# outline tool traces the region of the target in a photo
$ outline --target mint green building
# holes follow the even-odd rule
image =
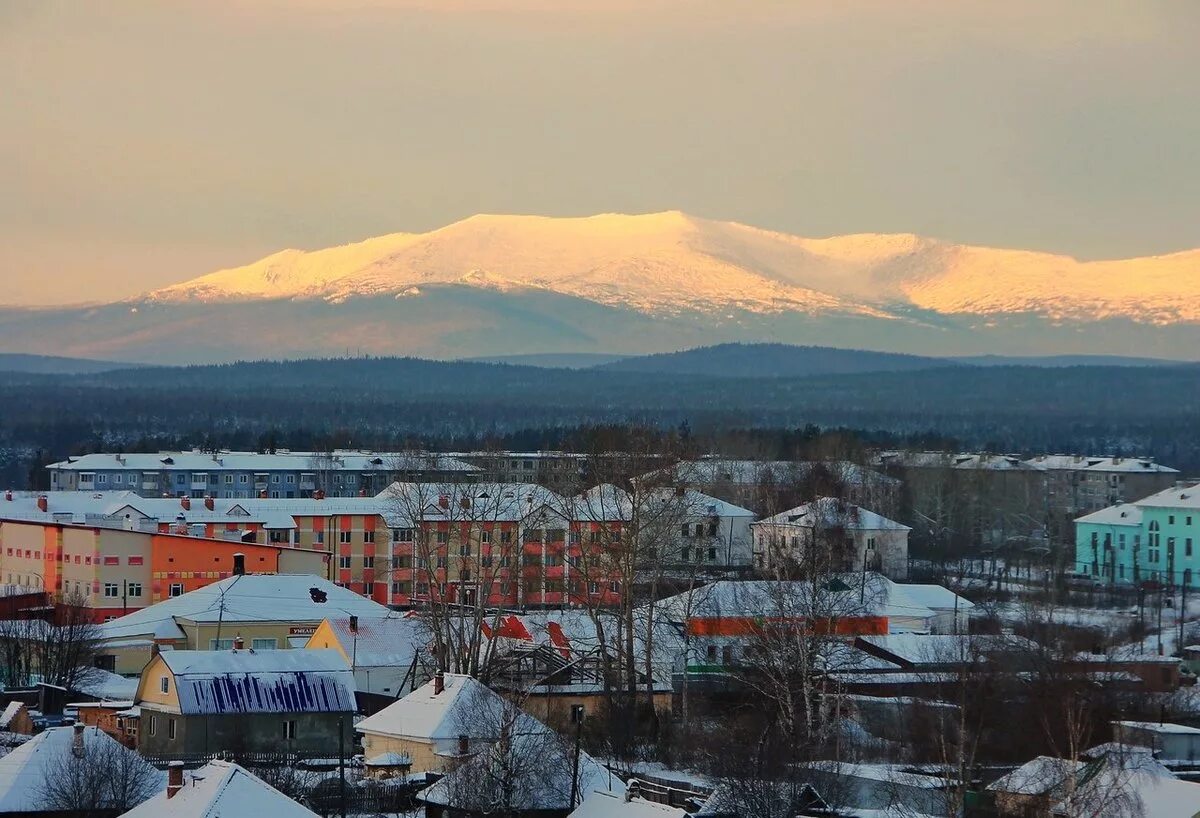
[[[1158,492],[1134,503],[1118,504],[1076,519],[1076,572],[1110,584],[1132,584],[1147,581],[1155,581],[1172,586],[1200,587],[1200,484],[1178,486]]]

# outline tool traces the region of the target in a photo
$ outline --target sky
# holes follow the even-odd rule
[[[809,236],[859,232],[913,232],[959,242],[1054,251],[1091,259],[1149,255],[1200,246],[1200,4],[1193,0],[394,0],[112,0],[0,0],[0,305],[108,301],[250,261],[284,247],[317,248],[391,232],[429,230],[480,212],[564,215],[675,210]]]

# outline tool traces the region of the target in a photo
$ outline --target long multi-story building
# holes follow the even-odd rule
[[[1076,522],[1075,563],[1076,571],[1106,584],[1125,585],[1151,581],[1173,587],[1200,588],[1200,484],[1185,483],[1177,485],[1131,503],[1121,503],[1081,517]]]
[[[47,465],[51,491],[129,491],[144,497],[188,497],[293,499],[310,497],[318,490],[331,497],[373,496],[395,481],[464,481],[476,479],[483,473],[479,467],[447,455],[419,452],[384,452],[337,450],[323,452],[278,450],[271,453],[196,450],[152,453],[99,453],[83,455]]]
[[[420,606],[432,601],[524,607],[612,603],[620,596],[621,557],[634,553],[622,539],[632,529],[641,539],[654,539],[667,562],[700,564],[707,570],[749,565],[748,525],[753,513],[694,491],[643,498],[650,510],[632,514],[626,502],[596,502],[563,496],[537,485],[514,483],[398,483],[371,497],[327,497],[319,488],[310,498],[143,498],[132,492],[57,492],[15,495],[8,491],[0,501],[0,519],[71,533],[86,530],[109,540],[139,534],[151,544],[154,536],[189,539],[196,554],[229,553],[257,546],[313,556],[304,569],[385,605]],[[11,574],[11,584],[54,588],[43,562],[55,549],[16,547],[8,554],[0,530],[0,576]],[[156,571],[155,593],[170,595],[175,588],[175,571]],[[230,569],[214,564],[205,579],[218,579]],[[266,570],[251,555],[249,570]]]
[[[970,453],[893,451],[878,454],[876,465],[904,481],[903,512],[912,518],[916,527],[937,529],[926,534],[935,538],[948,531],[960,538],[962,547],[999,546],[1015,538],[1045,539],[1052,543],[1071,542],[1076,518],[1118,502],[1132,502],[1170,487],[1179,478],[1179,471],[1145,457],[1045,455],[1028,458],[1012,455]]]

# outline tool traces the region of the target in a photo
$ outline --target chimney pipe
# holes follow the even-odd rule
[[[467,755],[469,751],[469,737],[465,734],[459,734],[458,739],[458,753],[461,757]]]
[[[443,693],[445,688],[444,672],[440,670],[435,674],[434,681],[434,695],[439,695]]]
[[[40,495],[37,500],[37,506],[40,511],[45,512],[48,510],[48,498],[44,495]]]
[[[236,576],[240,576],[245,574],[245,557],[244,553],[238,552],[233,555],[233,574]]]
[[[204,505],[207,510],[212,511],[215,509],[215,502],[213,496],[206,496],[204,500]]]
[[[190,497],[186,496],[182,496],[180,500],[181,507],[185,510],[190,510],[191,506]]]
[[[13,493],[11,489],[7,489],[5,493],[5,501],[13,501]]]
[[[358,615],[350,615],[349,620],[349,627],[351,632],[357,633],[358,629]]]
[[[234,640],[233,647],[234,651],[244,649],[245,643],[243,638],[239,635],[237,635]]]
[[[84,733],[85,725],[81,723],[76,723],[73,727],[73,732],[71,752],[74,757],[81,758],[84,756]]]
[[[172,761],[168,766],[168,781],[166,793],[168,799],[172,798],[179,790],[183,788],[183,775],[184,763],[181,761]]]
[[[313,499],[317,500],[321,500],[325,499],[325,491],[322,489],[316,489],[313,494]]]

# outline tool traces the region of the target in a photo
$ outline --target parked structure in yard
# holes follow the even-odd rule
[[[1200,587],[1200,484],[1182,484],[1153,494],[1135,502],[1115,505],[1076,519],[1075,570],[1103,584],[1127,585],[1150,582],[1171,588],[1185,587],[1192,589]]]
[[[817,559],[821,565],[831,564],[841,571],[875,571],[894,579],[905,579],[908,571],[908,541],[909,527],[838,498],[824,497],[751,524],[754,539],[755,565],[764,570],[780,570],[791,564],[803,566],[808,560]]]
[[[248,647],[260,652],[276,649],[303,648],[319,626],[331,614],[359,616],[364,619],[388,616],[389,609],[320,577],[309,575],[248,575],[236,575],[100,625],[99,662],[121,675],[139,675],[156,650],[230,650],[239,636]]]
[[[336,650],[249,650],[238,640],[232,650],[197,651],[173,650],[160,652],[142,672],[135,703],[140,709],[138,748],[143,754],[157,756],[189,756],[221,752],[287,753],[325,757],[335,755],[340,741],[345,749],[351,746],[351,719],[356,710],[354,675]]]
[[[1114,740],[1121,743],[1149,748],[1160,762],[1186,762],[1194,765],[1200,757],[1200,728],[1170,723],[1126,721],[1113,721]]]
[[[166,815],[181,818],[317,818],[317,814],[272,787],[237,764],[216,759],[193,771],[185,771],[182,762],[169,766],[166,786],[160,793],[124,814],[124,818],[161,818]]]

